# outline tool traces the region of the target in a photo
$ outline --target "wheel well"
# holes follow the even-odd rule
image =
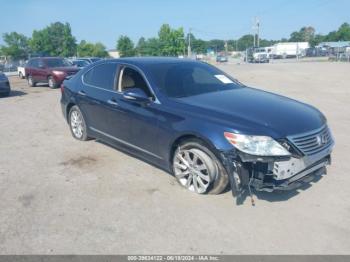
[[[66,108],[66,115],[67,123],[69,121],[68,118],[70,110],[75,104],[73,103],[69,103]]]
[[[191,139],[195,139],[199,140],[207,146],[208,146],[208,148],[213,150],[214,149],[212,145],[207,142],[207,141],[200,137],[195,135],[189,134],[188,135],[184,135],[177,138],[173,143],[171,147],[169,158],[169,163],[172,163],[172,159],[174,155],[175,151],[178,146],[178,145],[187,140]]]

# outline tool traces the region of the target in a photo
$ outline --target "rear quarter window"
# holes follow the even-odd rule
[[[83,79],[84,79],[84,83],[92,86],[102,88],[108,90],[114,90],[115,88],[115,78],[118,65],[115,63],[107,63],[105,64],[101,64],[94,67],[84,74]]]

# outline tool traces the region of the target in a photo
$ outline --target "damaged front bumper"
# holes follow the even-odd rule
[[[312,181],[317,176],[326,174],[326,166],[331,164],[331,153],[334,146],[334,141],[329,129],[325,126],[318,130],[297,136],[289,137],[280,143],[288,148],[292,156],[280,157],[265,157],[250,155],[239,151],[235,149],[228,152],[222,152],[222,157],[224,165],[231,178],[231,187],[235,186],[235,191],[242,190],[247,186],[255,188],[258,191],[266,191],[271,192],[275,190],[290,190],[298,188],[304,183]],[[319,142],[319,136],[327,133],[326,142],[317,146],[313,149],[313,144]],[[239,175],[238,180],[233,177]],[[232,192],[237,195],[238,192]],[[239,187],[236,183],[240,183]]]

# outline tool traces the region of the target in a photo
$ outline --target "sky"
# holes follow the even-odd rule
[[[298,30],[303,26],[313,26],[317,33],[325,34],[336,29],[344,22],[350,23],[350,0],[221,0],[103,0],[0,0],[0,34],[15,31],[30,37],[33,30],[39,30],[56,21],[67,22],[71,25],[73,34],[79,41],[83,39],[92,42],[101,42],[109,49],[115,48],[117,39],[121,35],[128,35],[135,43],[142,36],[147,38],[156,36],[161,25],[167,23],[176,28],[183,27],[186,34],[191,27],[194,36],[205,40],[214,39],[236,39],[245,34],[251,33],[254,16],[259,17],[261,38],[272,39],[279,39],[289,36],[291,32]],[[0,44],[4,43],[0,39]]]

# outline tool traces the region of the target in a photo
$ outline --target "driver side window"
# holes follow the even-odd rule
[[[141,74],[135,70],[129,67],[123,67],[120,72],[119,81],[119,86],[118,90],[121,92],[126,92],[128,89],[133,88],[137,88],[141,89],[150,97],[152,97],[152,93],[150,91],[146,82]]]

